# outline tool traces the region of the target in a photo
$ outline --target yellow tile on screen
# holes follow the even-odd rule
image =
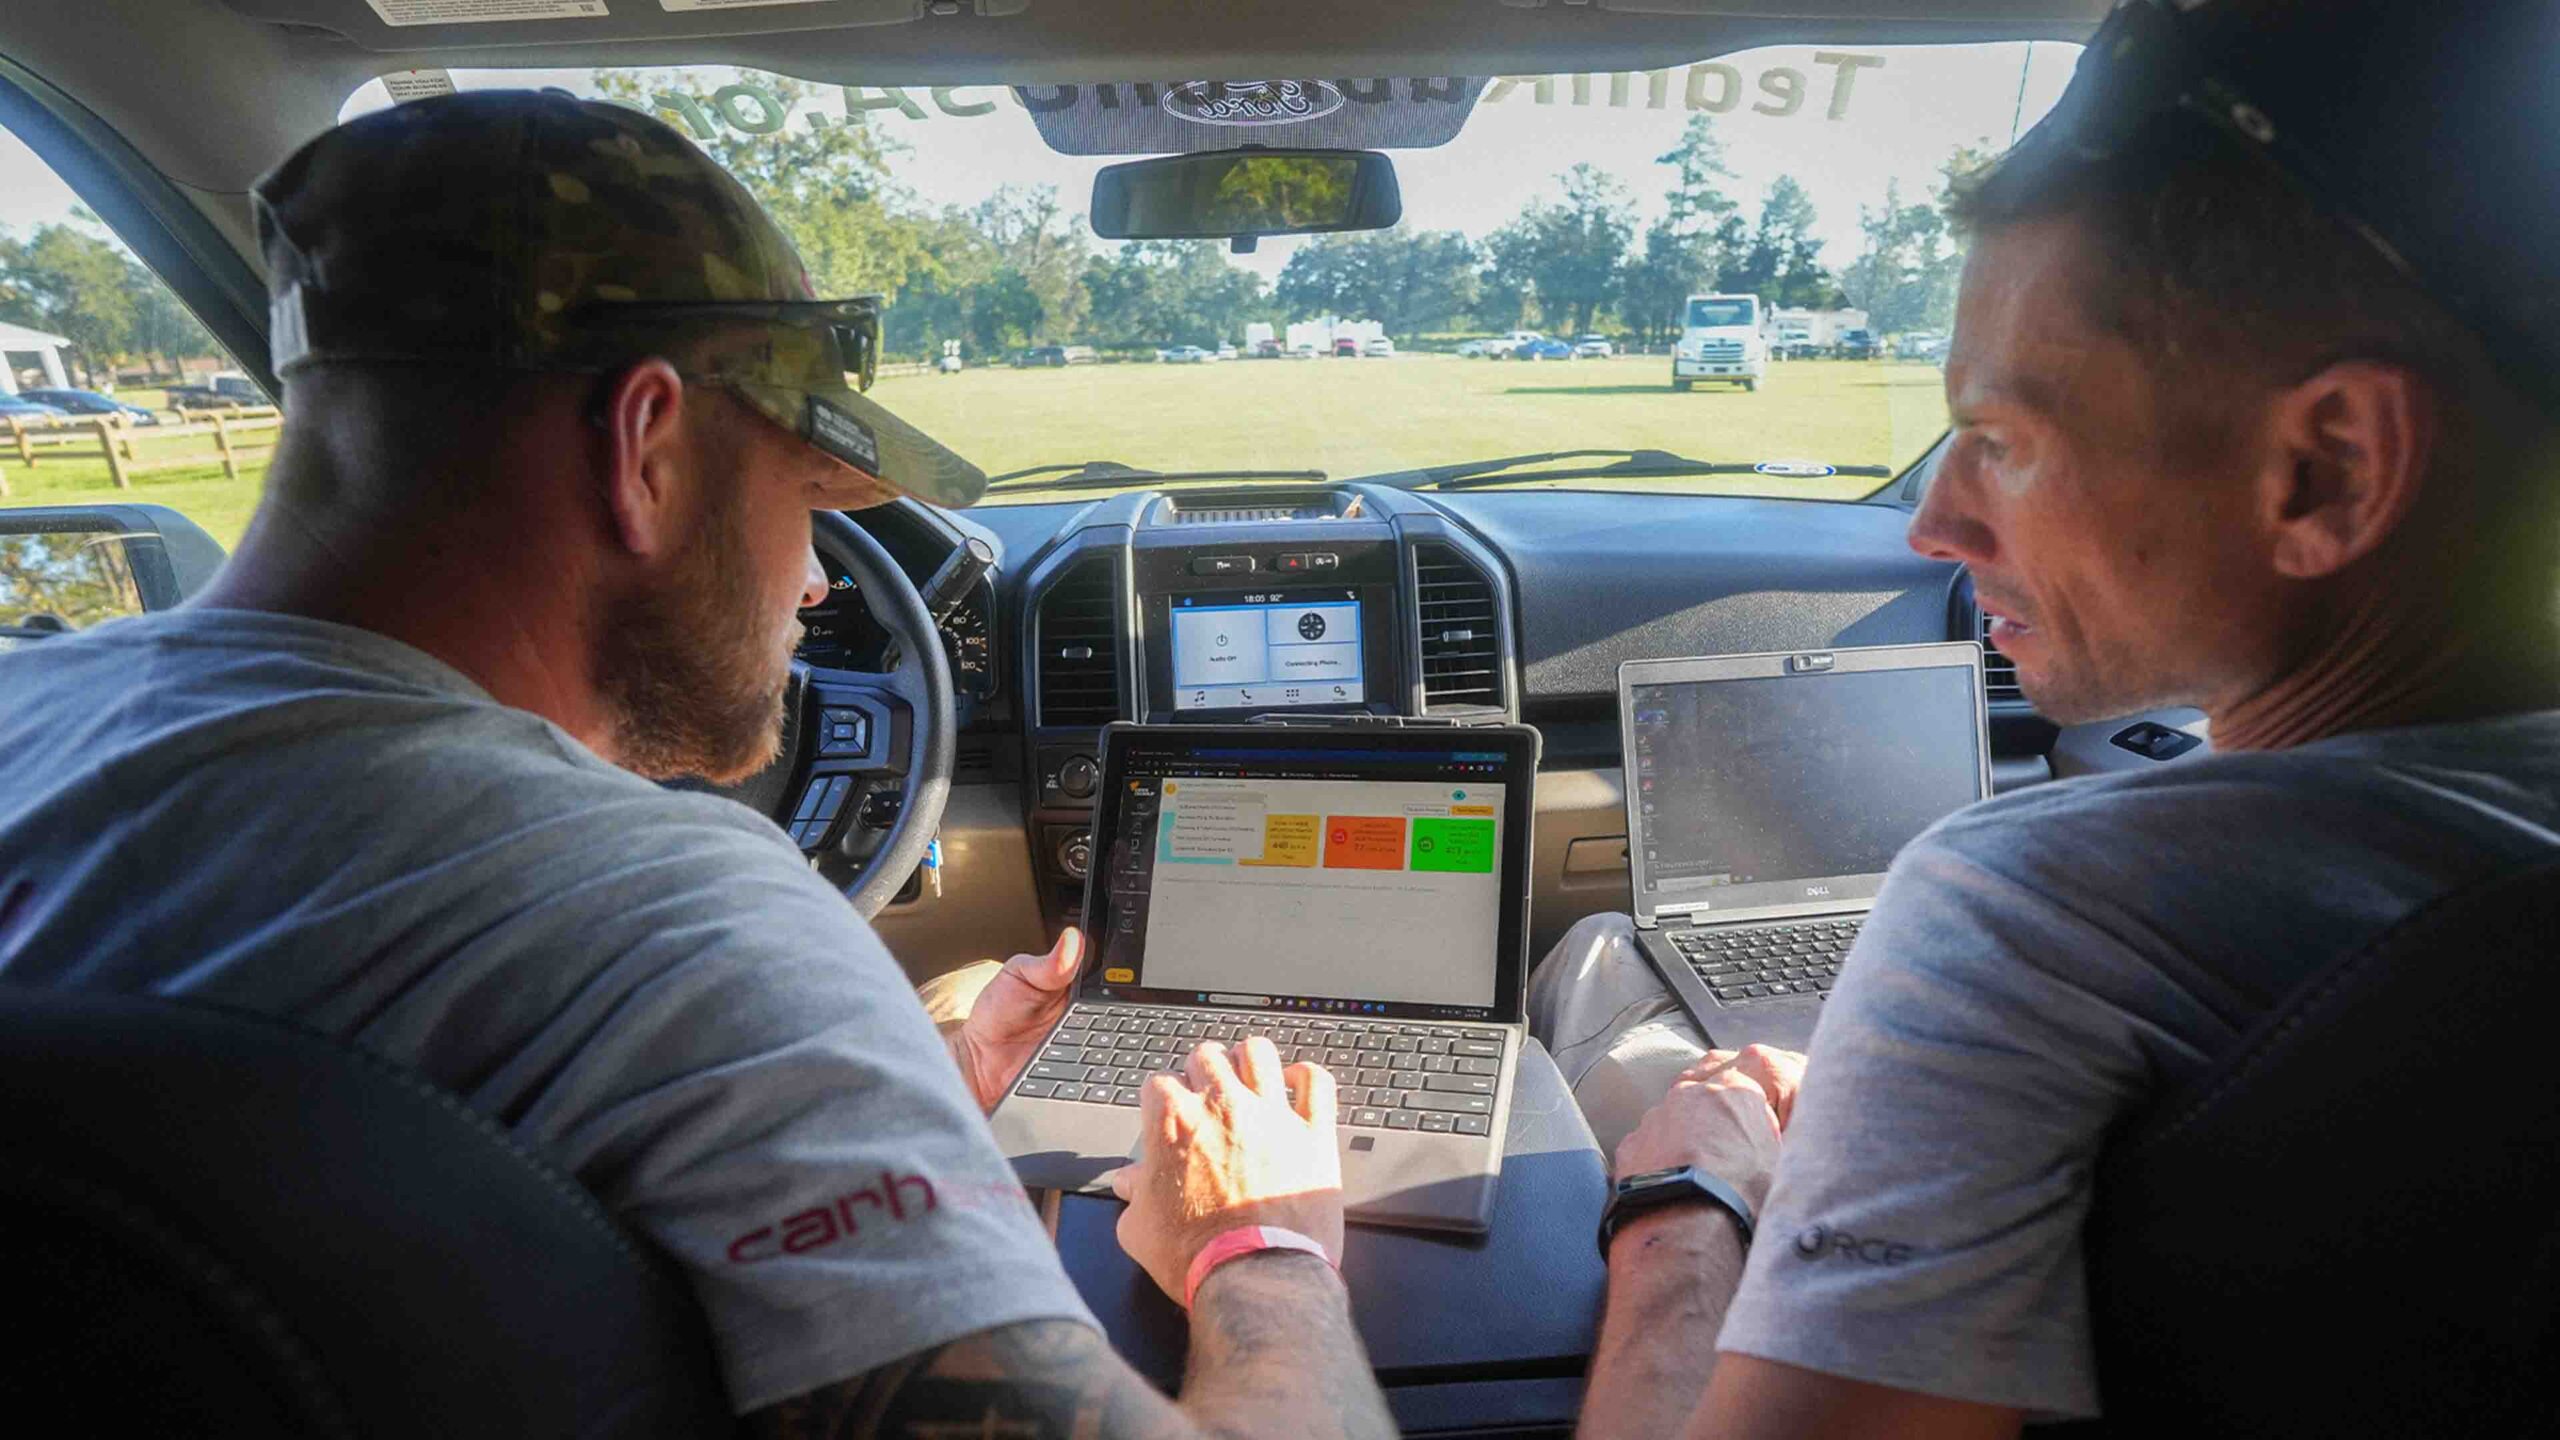
[[[1278,814],[1264,816],[1263,847],[1260,858],[1240,861],[1242,865],[1311,868],[1317,864],[1319,848],[1319,817],[1311,814],[1300,815]]]

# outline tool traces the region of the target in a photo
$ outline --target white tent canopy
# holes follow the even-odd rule
[[[24,355],[34,354],[48,387],[62,388],[68,385],[61,355],[62,348],[71,343],[68,338],[0,321],[0,393],[17,394],[16,373]]]

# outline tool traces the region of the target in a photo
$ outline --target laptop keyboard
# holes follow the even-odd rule
[[[1339,1123],[1357,1128],[1488,1135],[1499,1092],[1505,1031],[1478,1026],[1284,1017],[1261,1020],[1232,1011],[1190,1011],[1150,1006],[1077,1003],[1014,1089],[1015,1095],[1135,1108],[1145,1079],[1155,1073],[1179,1073],[1191,1050],[1207,1039],[1234,1045],[1256,1033],[1270,1038],[1284,1063],[1319,1063],[1337,1079]]]
[[[1857,918],[1793,922],[1764,926],[1666,931],[1667,942],[1688,962],[1719,1002],[1729,1006],[1782,997],[1828,994],[1860,926]]]

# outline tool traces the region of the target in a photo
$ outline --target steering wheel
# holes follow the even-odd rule
[[[819,511],[813,521],[827,548],[844,564],[873,618],[890,635],[896,662],[885,672],[838,670],[794,661],[786,688],[781,744],[776,760],[763,771],[721,792],[773,817],[866,920],[882,910],[924,859],[941,823],[953,773],[957,723],[952,678],[939,632],[917,590],[880,542],[839,512]]]

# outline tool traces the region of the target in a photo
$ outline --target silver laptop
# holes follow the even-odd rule
[[[1936,820],[1990,794],[1990,764],[1979,645],[1965,642],[1625,662],[1618,671],[1632,892],[1631,910],[1643,952],[1715,1047],[1762,1043],[1801,1051],[1894,854]]]
[[[1525,953],[1537,732],[1525,727],[1405,729],[1114,725],[1105,730],[1085,922],[1090,953],[1068,1014],[991,1119],[999,1143],[1027,1187],[1087,1190],[1136,1151],[1140,1089],[1151,1074],[1177,1071],[1200,1041],[1269,1036],[1285,1060],[1321,1063],[1337,1080],[1344,1198],[1351,1219],[1477,1233],[1489,1229],[1517,1059],[1525,1036]]]

